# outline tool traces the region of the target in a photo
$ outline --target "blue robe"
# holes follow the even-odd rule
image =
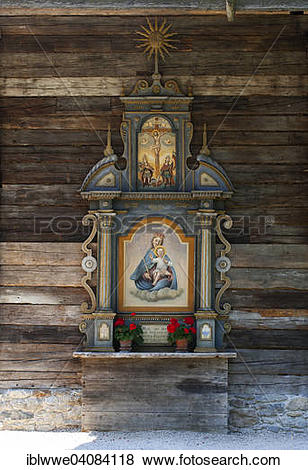
[[[149,249],[146,253],[143,259],[142,259],[133,273],[130,277],[130,279],[135,281],[136,287],[140,290],[157,291],[161,289],[166,287],[177,290],[177,282],[176,273],[172,265],[168,267],[172,273],[172,278],[166,277],[159,280],[154,287],[151,280],[145,279],[143,276],[144,273],[148,271],[152,272],[155,268],[156,264],[151,261],[150,254],[155,258],[156,256],[153,249]],[[171,261],[167,254],[164,258],[168,261]]]

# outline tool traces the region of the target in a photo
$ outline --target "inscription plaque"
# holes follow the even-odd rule
[[[142,323],[143,335],[144,340],[144,344],[161,344],[167,345],[168,343],[168,334],[166,324],[146,324]]]

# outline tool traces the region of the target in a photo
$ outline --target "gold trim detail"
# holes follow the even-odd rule
[[[219,240],[224,244],[224,249],[220,250],[220,257],[224,256],[231,251],[231,245],[226,239],[222,233],[221,223],[224,219],[224,228],[229,229],[231,228],[233,223],[231,217],[228,215],[223,214],[218,216],[216,222],[216,230]],[[221,298],[226,290],[230,287],[231,283],[230,279],[225,272],[220,272],[220,280],[223,281],[223,284],[216,296],[215,303],[215,310],[221,315],[228,315],[231,309],[231,305],[228,303],[223,304],[221,309],[220,304]]]
[[[109,122],[108,126],[107,137],[107,146],[105,148],[104,152],[104,156],[108,157],[114,154],[114,153],[111,142],[111,127]]]
[[[79,329],[80,333],[84,334],[86,331],[87,327],[87,323],[84,321],[82,321],[79,325]]]
[[[207,139],[207,125],[208,124],[204,123],[203,134],[203,143],[202,148],[201,148],[199,153],[204,155],[206,156],[210,156],[211,152],[208,146]]]
[[[131,192],[123,193],[119,191],[97,191],[81,192],[81,198],[88,200],[108,200],[112,199],[129,200],[149,200],[147,199],[156,200],[194,200],[198,199],[202,200],[207,199],[213,200],[220,199],[226,199],[231,197],[233,193],[231,192],[224,192],[220,190],[216,191],[215,190],[211,191],[202,191],[180,192],[167,192],[163,193],[153,192]]]
[[[88,256],[92,256],[92,249],[88,247],[94,238],[97,232],[98,225],[98,221],[96,215],[92,214],[88,214],[83,217],[82,222],[83,226],[89,226],[92,221],[93,225],[90,235],[83,243],[82,246],[82,251]],[[90,307],[86,301],[81,304],[81,309],[82,313],[92,313],[95,311],[97,303],[95,294],[92,289],[87,282],[92,280],[92,274],[93,273],[89,272],[82,278],[81,282],[82,288],[83,286],[89,295],[91,303]]]
[[[106,313],[94,313],[89,315],[85,314],[81,317],[85,320],[93,320],[98,319],[109,320],[113,320],[117,314],[115,313],[110,312]]]

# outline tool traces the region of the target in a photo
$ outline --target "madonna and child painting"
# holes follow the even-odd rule
[[[148,224],[141,224],[128,235],[119,238],[119,254],[120,258],[119,269],[119,288],[120,310],[127,311],[133,309],[141,311],[189,311],[194,308],[191,304],[192,297],[194,262],[193,238],[184,236],[183,232],[170,227],[169,223],[152,223]]]

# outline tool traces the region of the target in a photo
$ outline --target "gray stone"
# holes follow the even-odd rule
[[[234,409],[230,411],[229,420],[229,422],[231,426],[240,427],[250,427],[258,423],[258,418],[254,409]]]
[[[289,403],[287,404],[286,409],[293,411],[301,410],[308,411],[308,398],[306,397],[296,397],[292,399],[291,399]]]
[[[234,399],[230,401],[230,406],[238,407],[242,407],[246,406],[247,402],[243,400],[238,399]]]
[[[278,433],[278,432],[282,431],[282,428],[278,426],[274,425],[272,426],[268,426],[267,429],[272,432]]]
[[[0,396],[5,399],[0,400],[0,417],[1,421],[0,425],[1,429],[39,431],[63,430],[68,429],[75,429],[79,427],[81,422],[81,390],[61,389],[42,390],[20,389],[7,390]]]
[[[302,412],[298,411],[293,411],[295,412],[290,412],[286,413],[287,416],[294,417],[302,416],[303,414]]]

